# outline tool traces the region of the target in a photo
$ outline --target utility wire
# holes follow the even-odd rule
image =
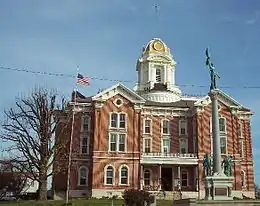
[[[69,74],[61,73],[54,73],[42,71],[35,71],[24,69],[12,68],[8,67],[4,67],[0,66],[0,70],[14,71],[18,72],[22,72],[29,73],[37,75],[43,75],[61,77],[73,78],[75,79],[76,77],[77,76]],[[90,77],[88,76],[89,79],[103,81],[118,82],[133,83],[137,81],[126,80],[112,79],[100,77]],[[260,89],[260,85],[254,85],[250,86],[250,85],[245,86],[241,85],[243,86],[221,86],[218,88],[229,89],[234,89],[238,88],[247,89]],[[177,86],[182,87],[194,87],[207,88],[210,86],[206,85],[188,84],[177,84]]]

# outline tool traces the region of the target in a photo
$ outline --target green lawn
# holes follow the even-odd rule
[[[0,205],[3,206],[5,205],[10,206],[61,206],[66,202],[62,201],[56,201],[51,200],[43,202],[31,201],[8,202],[0,202]],[[69,202],[73,202],[73,206],[111,206],[111,201],[113,200],[98,200],[93,199],[91,200],[73,200]],[[157,206],[172,206],[172,201],[166,200],[157,200]],[[123,200],[115,200],[115,202],[114,206],[123,206],[124,204]]]

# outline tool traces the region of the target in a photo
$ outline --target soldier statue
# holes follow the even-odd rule
[[[230,156],[226,156],[223,161],[222,164],[224,167],[224,174],[227,176],[231,176],[232,166],[232,157]]]
[[[207,154],[205,154],[203,160],[203,172],[204,176],[208,176],[211,175],[211,168],[212,162],[211,157]]]
[[[210,71],[211,83],[210,90],[212,90],[217,89],[216,78],[216,77],[220,78],[220,77],[216,72],[212,62],[211,61],[210,55],[209,54],[208,49],[207,47],[205,54],[206,52],[206,66],[208,66]]]

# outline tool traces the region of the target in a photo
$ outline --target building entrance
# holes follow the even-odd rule
[[[172,181],[173,179],[172,168],[162,168],[161,171],[161,188],[166,191],[172,191],[173,189]]]

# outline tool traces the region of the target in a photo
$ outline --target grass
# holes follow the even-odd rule
[[[47,201],[28,201],[8,202],[0,202],[0,205],[2,206],[6,205],[7,206],[63,206],[65,202],[63,201],[58,201],[51,200]],[[73,200],[69,202],[72,203],[71,206],[111,206],[111,204],[112,200],[106,199],[92,199],[88,200]],[[157,200],[157,206],[172,206],[172,201],[168,200]],[[114,206],[123,206],[124,204],[123,200],[115,200],[114,203],[115,203]]]

